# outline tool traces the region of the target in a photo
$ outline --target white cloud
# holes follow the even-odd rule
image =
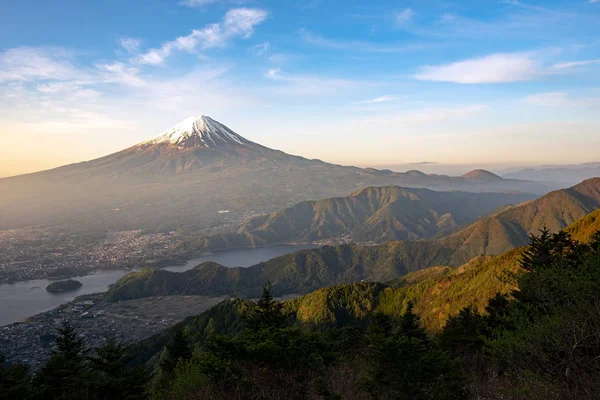
[[[480,58],[474,58],[443,65],[422,67],[414,77],[419,80],[462,83],[462,84],[493,83],[526,81],[534,78],[542,73],[542,69],[538,61],[536,61],[530,53],[499,53]]]
[[[139,70],[133,67],[129,67],[124,64],[119,62],[116,62],[111,64],[100,64],[96,66],[101,72],[104,82],[109,83],[116,83],[123,84],[127,86],[138,87],[142,87],[145,85],[145,81],[139,76]]]
[[[552,66],[552,69],[557,70],[561,70],[573,68],[583,66],[600,64],[600,59],[595,59],[593,60],[588,60],[569,62],[564,62],[556,64]]]
[[[0,52],[0,82],[20,81],[53,80],[89,80],[87,74],[73,66],[69,60],[70,54],[66,50],[58,48],[41,48],[19,47]]]
[[[299,31],[303,40],[308,43],[323,48],[339,50],[346,50],[362,52],[383,53],[402,53],[420,50],[432,47],[430,44],[416,43],[411,44],[394,46],[392,45],[382,45],[377,43],[365,41],[349,41],[327,38],[314,34],[309,31],[303,29]]]
[[[354,81],[337,78],[324,77],[309,75],[298,75],[285,73],[279,68],[271,68],[263,75],[268,79],[278,83],[277,92],[282,94],[305,95],[310,95],[330,93],[335,93],[342,90],[355,87],[366,84],[364,82]]]
[[[35,85],[35,88],[39,94],[52,96],[53,95],[68,96],[71,98],[76,98],[79,100],[85,99],[86,100],[93,100],[98,98],[102,95],[99,91],[70,82],[57,81],[46,83]]]
[[[571,102],[568,98],[568,94],[563,92],[549,92],[545,93],[541,93],[527,96],[522,100],[531,104],[545,106],[560,106],[567,105]]]
[[[163,63],[166,58],[176,51],[181,51],[192,52],[212,48],[225,46],[227,42],[235,37],[248,38],[253,34],[255,26],[261,23],[267,18],[268,14],[265,10],[246,8],[236,8],[227,12],[222,22],[208,25],[201,29],[192,31],[189,35],[176,38],[175,40],[164,43],[160,48],[150,50],[133,60],[140,63],[145,64],[157,65]]]
[[[140,39],[132,38],[122,38],[119,40],[119,44],[129,53],[136,53],[139,49],[142,42]]]
[[[252,54],[256,56],[260,56],[265,54],[269,52],[271,46],[269,42],[264,42],[251,47],[250,50]]]
[[[589,3],[596,3],[600,2],[600,0],[589,0]]]
[[[280,68],[271,68],[266,72],[265,76],[270,79],[277,80],[282,79],[281,74],[280,76],[281,70]]]
[[[216,0],[184,0],[186,1],[182,1],[178,4],[190,7],[202,7],[209,4],[216,2]]]
[[[356,104],[374,104],[388,102],[394,101],[398,99],[398,97],[396,96],[388,95],[384,95],[378,97],[361,101],[353,103]]]
[[[527,96],[523,100],[524,102],[538,106],[551,107],[577,107],[596,108],[600,108],[600,97],[574,97],[567,93],[563,92],[547,92],[545,93],[539,93]]]
[[[411,8],[406,8],[401,12],[396,15],[396,23],[401,26],[405,25],[411,21],[415,13],[414,12]]]

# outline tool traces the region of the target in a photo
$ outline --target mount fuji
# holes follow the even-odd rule
[[[187,118],[162,134],[119,152],[100,158],[36,173],[0,179],[0,229],[30,226],[60,226],[72,230],[140,229],[164,230],[180,227],[200,230],[240,221],[254,214],[271,212],[304,201],[345,195],[368,186],[387,186],[391,185],[437,189],[488,192],[513,190],[541,194],[556,187],[538,182],[501,179],[474,179],[417,173],[397,173],[387,170],[336,165],[292,155],[260,145],[245,138],[221,123],[207,116]]]

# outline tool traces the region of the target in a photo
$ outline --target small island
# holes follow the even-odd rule
[[[61,293],[75,290],[81,287],[82,283],[78,281],[74,280],[66,280],[64,281],[60,281],[54,282],[50,284],[46,287],[46,291],[53,293]]]

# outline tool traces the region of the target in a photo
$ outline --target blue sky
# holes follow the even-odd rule
[[[424,1],[240,0],[48,1],[5,0],[0,15],[0,161],[0,176],[22,173],[101,156],[155,136],[186,117],[204,114],[219,120],[250,140],[296,154],[338,163],[375,166],[424,162],[497,166],[599,161],[600,131],[600,1]]]

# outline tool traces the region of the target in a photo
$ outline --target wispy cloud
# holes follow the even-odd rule
[[[400,26],[404,26],[412,21],[412,19],[415,13],[414,12],[411,8],[407,8],[402,11],[396,15],[395,20],[396,24]]]
[[[555,107],[583,107],[600,108],[600,97],[575,97],[565,92],[547,92],[543,93],[539,93],[527,96],[522,101],[538,106]]]
[[[198,50],[204,50],[217,47],[222,47],[226,45],[228,41],[236,37],[248,38],[253,34],[255,26],[261,23],[267,18],[268,14],[265,10],[248,8],[236,8],[227,12],[224,18],[220,23],[210,24],[201,29],[192,31],[189,35],[176,38],[175,40],[164,43],[160,48],[152,49],[134,59],[137,63],[155,65],[161,64],[171,55],[176,51],[183,51],[192,53]]]
[[[142,41],[140,39],[132,38],[121,38],[120,40],[119,38],[119,43],[124,50],[128,53],[136,53],[139,49],[141,45]]]
[[[70,82],[56,81],[39,84],[34,87],[40,95],[47,95],[51,96],[55,95],[66,96],[80,100],[83,99],[90,100],[94,100],[100,97],[101,93],[94,89]]]
[[[310,75],[300,75],[285,73],[279,68],[271,68],[263,75],[268,79],[278,83],[278,92],[286,94],[309,95],[331,93],[336,93],[339,91],[350,88],[355,88],[366,83],[361,82],[337,78],[326,77]]]
[[[68,51],[60,48],[41,48],[19,47],[0,52],[0,82],[19,81],[52,80],[88,80],[89,76],[84,72],[72,65],[70,61],[71,55]]]
[[[534,78],[540,74],[541,68],[540,64],[534,59],[530,53],[498,53],[479,58],[474,58],[443,65],[433,66],[423,66],[414,77],[419,80],[462,83],[462,84],[493,83],[526,81]]]
[[[374,104],[381,103],[390,102],[398,100],[398,96],[388,95],[384,95],[382,96],[377,97],[353,103],[356,104]]]
[[[552,68],[555,70],[563,70],[578,67],[592,65],[600,65],[600,59],[596,59],[592,60],[586,60],[570,62],[564,62],[553,65]]]
[[[270,43],[268,42],[265,42],[261,43],[251,47],[250,50],[251,53],[256,56],[260,56],[265,54],[269,52],[271,47]]]
[[[145,82],[139,75],[139,70],[134,67],[129,67],[124,64],[119,62],[117,62],[110,64],[100,64],[96,66],[101,72],[104,82],[111,83],[117,83],[127,85],[125,86],[140,87],[145,86]]]
[[[178,3],[181,5],[191,7],[202,7],[213,3],[217,1],[218,0],[185,0]]]
[[[414,43],[409,44],[389,45],[382,44],[366,41],[350,41],[326,38],[312,33],[304,29],[300,31],[302,39],[307,43],[323,48],[339,50],[348,50],[360,52],[385,53],[402,53],[421,50],[423,49],[432,47],[432,44]]]
[[[465,84],[502,83],[528,81],[544,76],[577,72],[577,67],[581,67],[600,64],[600,59],[574,61],[570,62],[560,62],[552,64],[543,61],[544,55],[539,52],[521,52],[517,53],[497,53],[482,57],[468,59],[441,65],[421,67],[413,77],[419,80],[443,82],[449,82]]]

